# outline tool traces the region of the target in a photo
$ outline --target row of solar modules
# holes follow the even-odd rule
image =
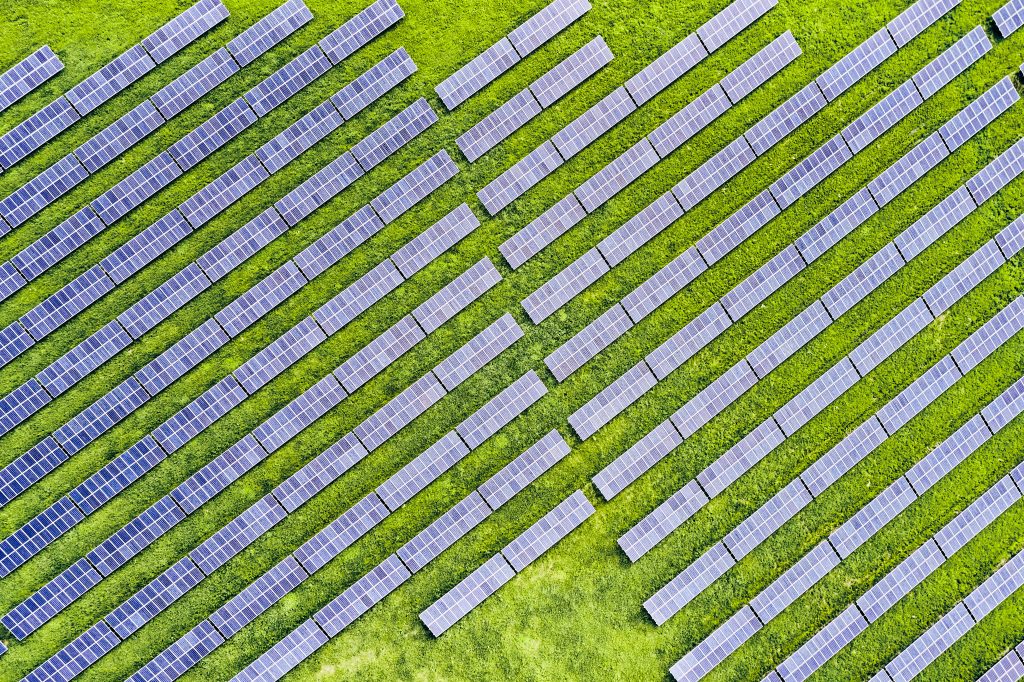
[[[473,162],[571,91],[610,62],[614,56],[602,37],[598,36],[534,81],[459,137],[456,142],[468,160]]]
[[[655,95],[667,87],[710,54],[703,45],[701,36],[713,46],[723,44],[752,23],[776,4],[777,0],[736,0],[720,13],[605,97],[478,192],[478,196],[489,212],[495,214],[539,182],[573,156],[581,151]],[[560,201],[499,248],[513,267],[517,267],[544,246],[543,239],[550,241],[580,221],[586,212],[574,195]],[[633,149],[633,154],[641,163],[656,155]],[[535,240],[539,245],[530,250]],[[714,36],[713,43],[705,36]]]
[[[1024,0],[1011,0],[993,14],[992,19],[999,33],[1003,38],[1007,38],[1024,24]]]
[[[355,147],[363,166],[348,152],[310,178],[262,214],[202,256],[106,326],[0,402],[0,427],[4,433],[47,402],[46,398],[60,394],[211,285],[267,243],[328,200],[371,166],[361,151],[373,151],[381,144],[401,142],[437,119],[423,99],[415,107],[419,128],[403,118],[389,123]],[[47,321],[46,333],[113,288],[111,280],[119,284],[269,177],[265,165],[278,170],[343,123],[339,108],[348,112],[364,107],[416,70],[412,61],[401,48],[371,69],[162,218],[120,248],[44,304],[61,318]],[[84,296],[80,290],[82,280],[97,287]],[[25,396],[36,394],[41,402],[32,409]]]
[[[619,539],[628,556],[635,561],[682,523],[686,515],[672,513],[668,519],[664,513],[684,499],[699,507],[737,478],[878,365],[1006,260],[999,247],[1001,243],[1011,257],[1024,245],[1024,219],[1019,219],[1003,230],[991,243],[982,249],[948,274],[906,309],[788,403],[697,477],[698,481],[682,491]],[[895,248],[884,247],[879,253],[888,258],[889,267],[880,270],[871,260],[829,291],[681,408],[672,417],[594,477],[595,485],[609,500],[732,403],[903,266],[905,262]],[[652,383],[664,377],[732,324],[722,303],[717,303],[646,358]],[[898,241],[916,235],[932,235],[920,250],[952,228],[976,207],[968,197],[971,208],[950,219],[947,199],[907,229]],[[970,181],[975,186],[1010,163],[1021,164],[1024,143],[1019,143]],[[623,390],[620,380],[605,391]],[[888,425],[893,430],[903,424],[894,418]],[[1004,321],[1008,330],[1018,321],[1013,319]],[[836,300],[844,300],[842,307],[835,307]],[[656,376],[649,367],[658,368]]]
[[[435,87],[436,92],[449,110],[452,110],[570,25],[592,8],[588,0],[555,0]]]
[[[1024,658],[1023,654],[1024,646],[1019,645],[1011,649],[994,665],[979,678],[979,682],[1018,682],[1024,678]]]
[[[221,48],[105,128],[76,149],[34,177],[0,202],[0,213],[10,228],[16,228],[147,136],[240,70],[241,66],[247,64],[305,23],[312,19],[312,15],[301,0],[288,1]],[[31,274],[6,264],[11,281],[17,281],[16,272],[28,279],[38,276],[38,272]],[[97,211],[88,208],[71,219],[79,223],[95,218]],[[176,147],[171,146],[171,155],[177,158]],[[16,258],[12,265],[19,266]]]
[[[786,32],[672,117],[657,129],[592,176],[561,202],[573,201],[583,215],[593,212],[753,90],[766,82],[801,53],[791,33]],[[682,215],[686,205],[692,208],[693,204],[684,200],[689,193],[676,191],[699,174],[698,170],[622,227],[541,286],[522,301],[523,307],[535,325],[543,321],[620,262],[630,253]],[[516,258],[531,255],[555,238],[558,234],[550,229],[543,233],[531,232],[529,226],[509,241],[517,244]],[[695,181],[707,194],[715,188],[704,178]],[[752,160],[755,155],[740,136]],[[718,163],[718,155],[707,163]],[[653,224],[646,224],[647,218],[654,218]]]
[[[8,108],[53,76],[63,70],[64,66],[59,58],[48,45],[45,45],[0,75],[0,112]]]
[[[356,429],[295,473],[266,496],[206,540],[200,546],[111,613],[104,621],[122,638],[129,635],[283,519],[365,457],[376,446],[362,444]],[[238,631],[417,492],[434,478],[460,459],[460,452],[448,446],[449,437],[405,468],[406,476],[397,475],[354,507],[210,616],[209,621],[198,626],[219,636],[218,644]],[[271,453],[343,399],[346,395],[335,376],[329,375],[221,456],[241,447],[261,450],[256,462],[268,455],[253,439],[263,442],[267,433],[279,433],[282,420],[294,424],[283,440],[268,447]],[[175,679],[208,652],[196,657],[194,630],[135,674],[134,679]],[[438,373],[449,375],[443,366],[481,367],[508,345],[494,346],[494,330],[487,330],[439,366]],[[431,391],[429,396],[420,392],[421,380],[367,420],[394,420],[397,413],[388,407],[399,403],[407,424],[443,395],[445,390]],[[512,386],[479,412],[481,422],[496,430],[501,425],[492,423],[495,416],[510,418],[523,409],[523,398]],[[193,580],[180,578],[177,567],[185,562],[198,568]],[[59,653],[38,670],[48,672],[64,662]],[[423,531],[437,543],[445,541],[444,528]],[[203,495],[203,502],[224,487],[226,483]],[[160,598],[171,584],[176,585],[170,598]],[[197,486],[208,487],[205,479],[197,479]],[[405,398],[410,392],[419,394],[413,400]],[[179,651],[181,646],[188,646],[188,654]],[[333,383],[333,389],[324,388],[327,381]],[[509,325],[509,319],[496,324]],[[186,505],[193,510],[199,505]]]
[[[146,545],[168,529],[152,530],[159,516],[151,511],[161,506],[190,513],[346,397],[501,279],[486,258],[440,291],[396,325],[271,418],[170,494],[169,501],[158,503],[90,554],[89,562],[105,576],[143,548],[125,545],[127,538],[150,537]],[[66,508],[74,524],[104,504],[247,397],[239,381],[229,376],[75,489],[50,510]],[[464,204],[392,255],[410,275],[456,244],[478,224]],[[65,571],[2,620],[18,637],[26,635],[95,585],[78,582]],[[345,301],[347,319],[353,319],[404,280],[390,259],[342,292],[336,300]],[[521,335],[509,316],[480,337],[484,347],[470,346],[463,363],[447,368],[441,376],[441,385],[454,387],[468,376],[467,368],[508,346]],[[286,346],[280,354],[266,354],[293,334],[288,331],[261,354],[266,369],[247,373],[266,381],[296,361],[327,337],[312,317],[295,327],[304,339],[313,334],[305,345]],[[64,532],[53,522],[62,516],[54,510],[33,533],[23,533],[16,543],[6,543],[4,560],[12,563],[36,552]],[[390,429],[396,430],[400,415],[390,414],[391,421],[376,424],[373,432],[356,431],[371,450],[371,438],[379,439]],[[402,397],[410,408],[417,403]],[[221,475],[230,468],[234,473]]]
[[[229,16],[229,12],[220,0],[201,0],[187,10],[170,21],[49,104],[0,137],[0,168],[7,169],[34,151],[137,80]]]

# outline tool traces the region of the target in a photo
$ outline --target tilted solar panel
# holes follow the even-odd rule
[[[5,615],[0,621],[17,639],[22,640],[63,610],[100,581],[101,577],[91,566],[86,559],[81,558],[40,589]]]
[[[622,299],[622,304],[634,322],[638,322],[656,309],[704,271],[708,268],[695,247],[685,251]]]
[[[958,604],[884,667],[895,682],[908,682],[915,677],[931,662],[951,646],[974,625],[974,621],[963,604]]]
[[[703,25],[697,29],[697,33],[707,50],[713,53],[772,8],[777,4],[777,0],[736,0]]]
[[[0,111],[5,110],[47,80],[61,71],[65,67],[61,61],[48,45],[44,45],[0,75]]]
[[[887,28],[898,47],[902,48],[915,37],[956,6],[960,4],[961,0],[918,0],[902,13],[888,23]]]
[[[347,121],[352,119],[356,114],[417,71],[417,67],[404,48],[400,48],[372,67],[330,98]]]
[[[384,192],[373,199],[370,203],[385,224],[389,224],[458,173],[459,169],[446,150],[441,150],[395,183]]]
[[[192,229],[179,210],[173,209],[161,218],[107,256],[100,263],[106,275],[116,284],[121,284],[191,233]]]
[[[5,168],[11,168],[19,161],[44,145],[81,118],[69,101],[63,97],[58,98],[23,121],[0,137],[0,164]]]
[[[644,358],[658,380],[663,380],[716,338],[733,323],[720,303],[715,303],[687,324]]]
[[[208,620],[204,620],[157,655],[128,679],[132,682],[170,682],[177,679],[226,640]]]
[[[587,215],[575,195],[569,194],[498,247],[512,269],[516,269],[578,223]]]
[[[231,682],[266,682],[279,679],[324,644],[328,638],[312,618],[305,621],[239,673],[233,677]]]
[[[490,507],[496,510],[570,453],[570,449],[556,429],[552,430],[509,463],[479,487],[479,493]]]
[[[737,321],[763,302],[770,296],[804,269],[805,264],[796,247],[791,244],[722,297],[722,304],[733,320]]]
[[[232,375],[228,375],[182,408],[153,431],[153,436],[167,452],[172,453],[179,449],[234,407],[241,403],[248,395]]]
[[[272,453],[348,396],[346,392],[332,375],[328,375],[309,388],[265,421],[252,432],[268,452]]]
[[[709,54],[696,34],[689,34],[625,82],[625,89],[638,106],[647,102],[691,69]]]
[[[749,354],[746,359],[758,377],[762,379],[830,325],[832,321],[820,300],[816,300],[811,305],[790,321]]]
[[[0,203],[0,213],[11,227],[18,227],[83,181],[88,175],[87,171],[73,154],[68,154],[44,170],[5,198]]]
[[[848,357],[842,359],[774,413],[774,418],[786,434],[790,436],[823,410],[834,402],[861,377]]]
[[[420,341],[424,339],[426,335],[411,315],[407,315],[358,351],[335,370],[335,375],[348,392],[353,392],[393,363]]]
[[[147,435],[120,455],[73,489],[68,495],[84,513],[91,514],[121,491],[165,459],[167,455],[152,437]]]
[[[250,434],[245,436],[206,465],[173,490],[170,495],[181,507],[190,514],[269,455]]]
[[[350,432],[302,467],[274,489],[273,494],[288,512],[292,512],[325,488],[367,455],[367,451]]]
[[[185,557],[174,564],[106,616],[104,620],[122,639],[126,638],[155,617],[202,580],[205,576],[189,558]]]
[[[885,206],[949,155],[947,148],[939,133],[935,132],[915,147],[871,182],[868,187],[879,206]]]
[[[288,226],[275,208],[270,207],[197,258],[195,262],[204,272],[212,282],[218,281],[246,260],[286,231]]]
[[[92,208],[108,227],[112,224],[154,195],[182,174],[182,169],[169,152],[162,152],[122,180],[91,203]]]
[[[196,263],[192,263],[134,304],[116,319],[133,338],[138,338],[161,322],[211,286],[211,282]]]
[[[320,46],[333,63],[337,64],[404,17],[404,12],[396,0],[378,0],[372,4],[319,42]]]
[[[539,324],[568,303],[611,269],[596,248],[592,248],[525,298],[522,302],[522,306],[534,324]]]
[[[813,636],[779,666],[778,669],[786,682],[804,682],[819,668],[868,627],[868,622],[854,604],[850,606]]]
[[[99,621],[35,669],[23,679],[27,682],[68,682],[94,663],[120,643],[119,639],[104,621]]]
[[[228,17],[229,13],[220,0],[201,0],[142,40],[142,44],[157,63],[161,63],[182,49],[211,28]]]
[[[472,449],[479,447],[498,431],[536,402],[548,392],[546,388],[535,372],[531,370],[515,381],[458,425],[455,430]]]
[[[751,600],[751,607],[764,623],[770,621],[822,579],[825,575],[840,563],[839,557],[825,541],[817,545],[789,569]]]
[[[174,502],[170,496],[162,498],[87,554],[87,559],[106,577],[141,551],[179,522],[185,518],[185,514]]]
[[[372,451],[384,444],[390,438],[442,398],[447,393],[433,374],[426,374],[392,399],[353,430],[368,451]]]
[[[874,622],[903,597],[907,594],[945,561],[945,557],[934,540],[929,540],[899,564],[857,599],[857,605],[870,622]]]
[[[194,194],[179,206],[180,211],[194,228],[201,227],[228,207],[268,178],[269,174],[255,154],[244,158],[212,182]]]
[[[849,355],[859,374],[864,376],[871,371],[930,323],[934,319],[923,300],[918,298],[853,350]]]
[[[135,376],[151,395],[155,395],[226,343],[229,338],[216,321],[211,319],[205,322],[173,345],[137,372]]]
[[[522,330],[509,313],[505,314],[474,337],[466,344],[443,360],[434,367],[433,372],[448,391],[453,390],[518,340],[524,336]]]
[[[477,192],[477,196],[484,205],[490,215],[495,215],[551,173],[562,164],[562,158],[551,143],[547,141]]]
[[[841,135],[854,153],[859,153],[925,101],[912,80],[908,80],[872,107],[844,129]]]
[[[1007,38],[1024,24],[1024,0],[1011,0],[994,12],[992,18],[998,30],[1001,37]]]
[[[525,57],[577,20],[591,8],[591,4],[586,0],[555,0],[508,34],[508,38],[521,56]]]
[[[995,240],[990,240],[923,294],[924,299],[933,314],[940,315],[1006,262]]]
[[[682,443],[682,438],[669,419],[657,426],[594,476],[592,480],[595,486],[606,500],[610,500]]]
[[[815,79],[827,100],[831,102],[896,52],[897,47],[888,31],[883,27]]]
[[[239,334],[291,295],[308,282],[293,261],[286,261],[286,263],[274,271],[229,304],[216,313],[214,317],[232,338]]]
[[[895,245],[890,241],[864,263],[820,298],[834,320],[837,319],[857,304],[906,264]]]
[[[438,637],[446,631],[489,596],[515,576],[515,572],[501,554],[496,554],[475,570],[421,613],[420,618],[434,637]]]
[[[148,401],[150,397],[143,387],[133,378],[129,377],[58,429],[53,432],[53,436],[69,454],[75,454],[137,409],[141,405]]]
[[[188,554],[189,558],[207,575],[224,565],[229,559],[235,556],[288,514],[271,494],[267,494],[228,523]]]
[[[935,534],[935,542],[946,556],[951,556],[962,548],[1018,500],[1022,497],[1011,476],[1002,478]]]
[[[744,135],[758,156],[763,155],[789,134],[819,111],[824,108],[827,102],[816,83],[812,82],[747,130]]]
[[[311,574],[320,569],[382,520],[389,515],[389,511],[375,493],[370,493],[345,512],[296,550],[294,555],[306,570]]]
[[[708,499],[696,481],[690,481],[620,537],[617,542],[631,562],[635,562],[665,538],[706,503]]]
[[[577,490],[502,549],[501,553],[516,571],[520,572],[580,525],[594,512],[594,508],[582,491]]]
[[[1024,169],[1024,140],[1019,140],[967,182],[967,186],[976,202],[979,206],[1021,173]]]
[[[527,88],[519,92],[463,134],[457,138],[456,143],[470,162],[476,161],[484,154],[542,112],[542,108],[533,93]]]
[[[913,79],[924,98],[928,99],[960,73],[991,50],[992,46],[982,26],[978,26],[915,74]]]
[[[220,48],[212,54],[151,96],[152,103],[167,120],[178,114],[239,71],[239,67],[226,48]]]
[[[966,186],[961,186],[900,234],[894,241],[900,252],[908,261],[918,255],[931,244],[951,229],[978,207]]]
[[[787,31],[723,78],[720,84],[734,104],[744,98],[802,54],[801,49],[790,31]]]
[[[707,161],[672,188],[673,193],[685,210],[690,210],[755,160],[756,156],[745,139],[741,136],[722,149]]]
[[[361,277],[314,313],[314,317],[329,334],[334,334],[367,309],[401,284],[405,280],[390,260],[386,260]]]
[[[0,433],[6,433],[51,401],[50,396],[39,381],[35,379],[30,379],[0,399]]]
[[[106,228],[90,207],[85,207],[59,224],[13,257],[10,261],[27,280],[31,281],[68,255],[79,246]],[[12,282],[0,291],[4,297],[8,296],[24,284]]]
[[[52,437],[48,437],[41,441],[3,468],[0,472],[0,505],[5,505],[31,485],[56,468],[59,464],[68,459],[68,456]]]
[[[905,478],[901,477],[876,496],[841,526],[830,534],[829,541],[844,560],[914,501],[917,497],[912,488]]]
[[[84,516],[68,497],[63,496],[12,534],[0,542],[0,577],[5,577],[82,520]]]
[[[755,549],[799,511],[808,505],[813,498],[799,479],[794,479],[726,535],[722,542],[727,547],[734,558],[740,560]],[[756,609],[757,604],[752,604]]]
[[[300,27],[312,20],[312,13],[302,0],[288,0],[227,43],[227,49],[240,66],[246,66]]]
[[[876,413],[888,433],[892,435],[957,381],[962,375],[950,356],[946,355]]]
[[[165,122],[164,118],[151,101],[147,99],[109,125],[73,151],[75,155],[90,173],[94,173],[161,126]]]
[[[397,554],[412,573],[416,573],[487,517],[492,512],[478,492],[474,491],[438,518],[397,550]]]
[[[210,615],[209,621],[215,625],[218,631],[227,637],[231,637],[304,581],[309,576],[295,558],[290,555],[254,581],[234,597]]]
[[[299,55],[290,62],[250,90],[243,97],[258,116],[263,117],[331,68],[332,64],[320,47],[314,45]]]
[[[335,636],[361,615],[367,611],[409,578],[411,574],[396,555],[392,554],[349,587],[330,603],[315,614],[313,619],[331,636]]]
[[[169,147],[168,152],[183,170],[189,170],[257,121],[258,117],[244,99],[240,97],[219,111]]]
[[[717,543],[693,562],[644,602],[644,608],[656,625],[662,625],[725,573],[735,562],[722,543]]]
[[[426,333],[430,334],[471,303],[479,298],[501,281],[501,276],[489,259],[483,258],[416,308],[411,313]]]
[[[670,672],[678,682],[687,682],[700,679],[712,670],[761,628],[761,623],[751,608],[746,605],[670,668]]]
[[[785,440],[785,435],[772,418],[763,422],[724,454],[697,475],[697,480],[710,497],[714,498]]]
[[[574,192],[589,213],[595,210],[656,164],[661,159],[646,138],[642,139],[580,185]]]
[[[266,384],[326,339],[326,335],[313,317],[307,317],[282,335],[234,371],[234,375],[242,386],[251,394]]]
[[[529,89],[543,108],[547,108],[610,62],[614,56],[602,37],[598,36],[568,57],[529,85]]]
[[[607,95],[581,115],[564,127],[552,137],[550,141],[562,157],[567,160],[592,143],[637,108],[626,87],[619,87]]]
[[[690,400],[671,417],[673,423],[684,437],[690,437],[715,416],[719,414],[758,381],[746,361],[741,360]]]
[[[154,68],[156,64],[142,45],[134,45],[91,75],[67,91],[65,96],[81,116],[85,116]]]
[[[559,382],[564,381],[574,372],[620,337],[634,325],[620,304],[616,304],[545,358],[545,364]]]
[[[520,60],[520,56],[508,38],[503,37],[435,87],[435,91],[450,111],[454,109],[506,71]]]

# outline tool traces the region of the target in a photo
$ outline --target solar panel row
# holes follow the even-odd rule
[[[994,12],[992,18],[995,24],[1001,37],[1007,38],[1024,24],[1024,0],[1011,0]]]
[[[246,66],[300,27],[312,20],[313,16],[302,0],[287,0],[287,1],[231,40],[226,48],[240,67]]]
[[[64,66],[59,58],[48,45],[44,45],[0,75],[0,111],[5,110],[50,78],[63,70]]]

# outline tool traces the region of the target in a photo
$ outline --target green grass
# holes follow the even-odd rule
[[[546,355],[973,27],[985,21],[1003,0],[969,0],[560,311],[533,327],[518,302],[910,4],[902,0],[788,0],[0,584],[0,613],[5,613],[484,255],[502,270],[504,282],[0,660],[0,680],[16,680],[70,641],[500,315],[509,310],[527,332],[523,340],[83,674],[81,680],[122,680],[376,486],[529,368],[541,373],[551,393],[517,420],[192,670],[182,679],[228,679],[542,435],[557,427],[572,445],[571,455],[291,673],[289,679],[667,679],[667,668],[856,510],[1024,372],[1024,339],[1013,339],[669,622],[656,629],[642,609],[642,602],[835,443],[1024,289],[1024,261],[1018,255],[636,564],[630,565],[614,540],[1024,210],[1024,182],[1016,180],[610,503],[603,503],[589,478],[1018,138],[1024,121],[1020,103],[585,443],[572,435],[566,417],[1003,76],[1016,72],[1024,53],[1024,32],[998,43],[990,54],[560,386],[542,365]],[[457,177],[0,512],[0,537],[9,534],[463,200],[485,216],[473,193],[728,3],[723,0],[630,3],[596,0],[591,13],[0,441],[0,465],[4,466],[415,166],[444,146],[463,169]],[[388,53],[404,45],[420,68],[415,76],[266,182],[254,192],[0,372],[0,394],[8,393],[418,97],[445,111],[432,87],[542,6],[544,1],[404,0],[401,24],[337,67],[0,307],[3,327],[158,218]],[[757,680],[1022,459],[1020,422],[1001,433],[765,628],[710,676],[715,680]],[[510,271],[496,249],[501,242],[783,31],[790,28],[805,55],[518,271]],[[0,1],[0,65],[49,42],[68,66],[63,73],[0,116],[0,131],[11,127],[191,3],[150,0]],[[1019,503],[822,669],[818,680],[865,680],[1023,545],[1024,504]],[[265,56],[0,242],[0,258],[7,259],[362,8],[359,0],[308,0],[316,19]],[[583,487],[598,513],[437,641],[422,627],[417,614],[569,493]],[[572,51],[600,33],[616,55],[612,64],[479,161],[468,165],[454,145],[455,137]],[[0,178],[0,196],[5,196],[276,6],[277,0],[226,0],[232,17]],[[1024,597],[1010,599],[925,672],[929,680],[974,679],[1024,636]]]

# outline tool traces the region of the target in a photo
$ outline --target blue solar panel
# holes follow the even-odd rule
[[[16,321],[9,325],[0,332],[0,367],[8,363],[34,344],[35,340],[31,336],[20,323]]]
[[[0,137],[0,164],[5,168],[9,168],[51,140],[78,120],[80,116],[68,100],[63,97],[59,97],[48,105],[34,114]]]
[[[164,320],[210,286],[211,282],[196,263],[192,263],[118,316],[117,320],[133,338],[138,338]]]
[[[11,261],[26,278],[31,281],[68,255],[75,249],[106,228],[90,207],[85,207],[52,229],[13,257]],[[4,289],[3,296],[8,296],[11,292]]]
[[[161,354],[136,373],[136,378],[151,394],[155,395],[226,343],[229,337],[215,320],[208,320]]]
[[[103,67],[69,90],[65,95],[78,112],[84,116],[111,98],[154,68],[156,64],[141,45],[135,45],[109,62]]]
[[[465,498],[439,517],[397,550],[397,554],[412,573],[416,573],[485,519],[492,512],[479,493],[473,491]]]
[[[51,398],[40,382],[35,379],[30,379],[0,399],[0,435],[5,434],[50,402]]]
[[[246,66],[303,25],[309,22],[314,16],[302,0],[287,0],[287,1],[227,43],[227,48],[240,66]]]
[[[384,225],[370,206],[365,205],[329,232],[315,241],[294,257],[293,260],[309,280],[316,277],[338,261],[355,247],[380,230]]]
[[[6,576],[82,520],[84,516],[68,497],[62,497],[49,507],[2,541],[0,541],[0,577]]]
[[[75,149],[74,154],[90,173],[94,173],[165,123],[164,118],[150,100],[147,99]]]
[[[203,504],[251,469],[269,455],[250,434],[245,436],[187,479],[170,493],[179,506],[191,514]]]
[[[142,44],[157,63],[161,63],[182,49],[211,28],[228,17],[229,13],[220,0],[200,0],[142,40]]]
[[[378,0],[372,4],[319,42],[320,46],[333,63],[337,64],[392,26],[404,16],[404,12],[396,0]]]
[[[149,161],[137,170],[122,180],[91,203],[92,207],[103,221],[109,226],[154,195],[182,174],[182,170],[170,153],[163,152]]]
[[[278,680],[302,661],[327,642],[328,638],[313,619],[305,621],[234,677],[231,682],[269,682]]]
[[[120,284],[143,268],[191,233],[192,228],[177,209],[173,209],[161,218],[103,259],[100,263],[108,277],[116,283]]]
[[[428,373],[393,398],[379,410],[355,428],[354,432],[369,451],[375,450],[442,398],[447,393],[432,373]]]
[[[88,175],[87,171],[73,154],[68,154],[31,179],[0,202],[0,213],[11,227],[17,227],[55,201],[83,181]]]
[[[385,224],[389,224],[458,173],[459,169],[446,150],[442,150],[424,162],[371,201],[371,205],[381,218]]]
[[[267,494],[224,526],[188,555],[207,576],[211,574],[253,542],[261,535],[285,517],[287,513],[271,494]]]
[[[47,437],[5,467],[0,472],[0,506],[5,505],[34,483],[53,470],[69,457],[52,437]]]
[[[194,228],[201,227],[270,176],[256,155],[250,155],[240,161],[212,182],[191,196],[178,207],[180,211]]]
[[[205,273],[212,282],[218,281],[239,265],[286,231],[288,226],[272,206],[251,220],[197,258],[195,262]]]
[[[390,119],[354,145],[351,151],[363,169],[368,170],[376,166],[437,121],[438,117],[430,105],[424,98],[420,98]]]
[[[239,334],[308,282],[293,261],[288,261],[280,267],[215,314],[216,319],[232,338]]]
[[[404,48],[400,48],[362,74],[334,95],[331,99],[345,119],[351,119],[360,111],[368,106],[415,72],[417,67]]]
[[[449,432],[376,488],[377,496],[393,511],[396,510],[421,491],[469,454],[470,450],[456,432]]]
[[[144,549],[187,516],[174,502],[170,496],[165,496],[86,555],[89,560],[105,578]]]
[[[333,65],[319,46],[314,45],[246,93],[244,97],[259,117],[264,116],[328,70]]]
[[[19,321],[36,340],[42,339],[114,288],[114,284],[98,265],[83,273],[22,316]]]
[[[389,510],[380,500],[375,493],[370,493],[314,536],[295,551],[294,555],[310,574],[320,569],[390,514]]]
[[[272,453],[343,400],[348,395],[333,375],[329,375],[308,389],[264,422],[252,432],[268,452]]]
[[[231,637],[304,581],[309,575],[293,556],[289,555],[254,581],[238,594],[210,615],[209,619],[225,637]]]
[[[234,375],[251,395],[326,339],[326,335],[313,317],[307,317],[282,335],[257,354],[234,371]]]
[[[47,80],[65,68],[62,62],[48,45],[44,45],[0,75],[0,111],[5,110]]]
[[[173,682],[226,640],[209,621],[204,620],[150,661],[129,678],[130,682]]]
[[[126,638],[155,617],[202,580],[205,576],[188,557],[178,561],[106,616],[104,619],[122,639]]]
[[[363,172],[352,153],[344,152],[307,179],[277,202],[274,205],[291,227],[322,206],[361,176]]]
[[[967,186],[976,202],[979,206],[1021,173],[1024,169],[1024,140],[1020,140],[984,168],[967,182]]]
[[[325,101],[259,148],[255,153],[271,173],[275,173],[341,125],[344,119],[330,101]]]
[[[292,512],[325,488],[367,455],[367,451],[353,434],[349,433],[301,468],[274,489],[273,493],[287,511]]]
[[[386,260],[363,276],[317,310],[314,315],[323,328],[330,334],[334,334],[404,281],[400,273],[390,260]]]
[[[501,276],[489,259],[483,258],[412,311],[412,315],[428,335],[433,332],[501,281]]]
[[[924,100],[912,80],[908,80],[871,108],[843,130],[841,136],[855,153],[860,152],[915,109],[922,104]]]
[[[4,616],[0,620],[20,641],[26,637],[63,610],[102,579],[100,574],[93,569],[86,559],[82,558],[70,566],[43,587]]]
[[[888,23],[887,27],[898,47],[902,48],[925,29],[930,26],[954,7],[960,4],[961,0],[918,0],[902,13]]]
[[[91,514],[121,491],[154,467],[167,456],[151,436],[146,436],[72,490],[68,495],[84,513]]]
[[[244,400],[249,396],[233,376],[229,375],[200,395],[164,422],[153,431],[153,436],[169,454],[181,448],[206,428]]]
[[[105,622],[101,621],[94,625],[30,673],[24,678],[25,682],[68,682],[120,643],[120,639],[113,632]]]
[[[24,287],[27,282],[26,278],[20,273],[13,262],[8,261],[0,264],[0,300],[6,299],[17,291]]]
[[[150,99],[162,115],[168,121],[239,71],[239,67],[226,48],[220,48],[170,83],[152,95]]]
[[[195,129],[170,146],[167,153],[185,170],[190,169],[257,121],[258,117],[243,98],[239,98],[212,116]]]
[[[54,437],[69,454],[75,454],[130,414],[150,398],[148,392],[133,378],[128,378],[99,399],[54,432]]]
[[[360,578],[331,602],[314,615],[314,620],[331,636],[335,636],[409,578],[411,574],[405,567],[397,556],[393,554]]]

